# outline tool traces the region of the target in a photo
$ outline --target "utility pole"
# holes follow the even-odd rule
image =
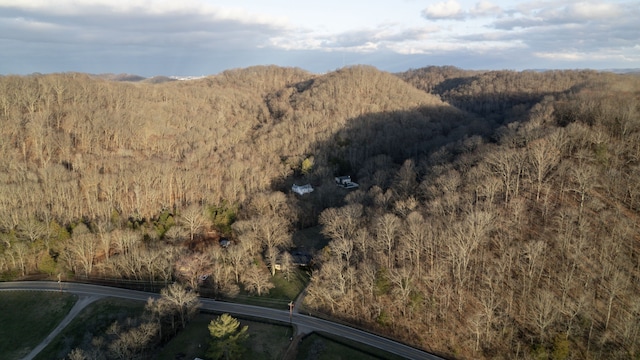
[[[292,327],[292,315],[293,310],[294,306],[295,305],[293,301],[290,301],[289,306],[289,310],[290,326]],[[293,334],[290,338],[290,341],[294,340],[293,339]],[[293,328],[292,328],[292,332],[293,332]]]
[[[290,301],[289,306],[289,312],[290,322],[290,326],[292,323],[292,314],[295,303],[294,305],[293,301]]]

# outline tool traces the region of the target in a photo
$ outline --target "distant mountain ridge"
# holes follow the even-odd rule
[[[135,74],[121,73],[106,73],[102,74],[90,74],[91,76],[108,80],[130,82],[143,82],[160,83],[170,81],[178,81],[199,80],[211,76],[219,75],[218,74],[200,75],[156,75],[147,77]],[[526,69],[516,72],[544,72],[564,70],[573,71],[585,71],[608,72],[619,74],[633,74],[640,73],[640,68],[622,68],[600,69],[573,69],[571,70],[565,69],[541,68],[539,69]],[[420,69],[433,68],[451,68],[460,71],[472,73],[477,73],[499,71],[508,71],[508,69],[498,70],[469,70],[448,66],[427,66]],[[235,70],[226,70],[220,74],[230,71],[241,71],[245,69],[239,69]],[[419,69],[407,69],[403,73]],[[256,66],[257,69],[263,66]]]
[[[138,75],[132,74],[123,73],[117,74],[108,73],[106,74],[93,74],[90,76],[97,78],[114,81],[129,82],[140,82],[161,83],[171,81],[179,81],[198,80],[206,77],[205,75],[195,76],[171,76],[157,75],[150,77],[146,77]]]

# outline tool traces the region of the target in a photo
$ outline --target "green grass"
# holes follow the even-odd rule
[[[339,360],[343,359],[370,360],[378,360],[382,359],[389,360],[399,360],[403,358],[363,344],[342,339],[333,338],[328,335],[321,335],[316,333],[312,333],[304,338],[298,346],[296,359]]]
[[[26,291],[1,291],[0,296],[0,352],[2,359],[19,359],[25,356],[47,336],[60,322],[66,316],[77,300],[77,296],[65,293]]]
[[[250,337],[248,341],[249,351],[243,355],[245,359],[267,360],[272,359],[282,359],[290,344],[290,338],[293,336],[291,327],[287,326],[277,325],[260,322],[241,320],[240,321],[242,325],[248,325]]]
[[[181,354],[187,355],[183,359],[204,358],[208,343],[209,335],[207,326],[211,320],[209,317],[199,314],[188,324],[186,328],[181,331],[162,348],[158,352],[157,360],[174,360]]]
[[[286,301],[294,300],[297,296],[306,286],[310,278],[306,271],[302,269],[297,269],[289,274],[288,279],[286,277],[282,272],[277,272],[275,276],[271,279],[275,287],[271,289],[267,297],[274,299],[282,299]]]
[[[288,304],[290,300],[282,299],[275,299],[263,296],[261,297],[251,295],[243,294],[242,293],[229,300],[230,302],[242,304],[259,306],[271,308],[276,309],[281,309],[288,310]]]
[[[313,333],[302,340],[298,347],[296,359],[309,359],[330,360],[339,359],[375,360],[383,359],[398,360],[402,358],[356,342],[344,341],[340,339],[333,339],[327,335],[320,335]],[[283,359],[290,344],[289,338],[293,335],[289,326],[271,324],[263,322],[246,320],[239,317],[241,326],[248,326],[249,339],[246,344],[243,359],[260,360]],[[209,344],[210,338],[207,326],[211,320],[217,318],[218,314],[201,313],[182,331],[159,351],[155,358],[162,360],[204,358]]]
[[[111,298],[103,298],[89,305],[78,314],[73,320],[35,359],[59,359],[63,358],[73,349],[77,347],[87,347],[95,335],[99,336],[105,333],[106,329],[115,321],[124,322],[128,318],[133,318],[141,315],[144,309],[145,302],[139,301]]]
[[[248,326],[249,339],[247,341],[243,358],[246,359],[266,360],[273,359],[282,359],[290,343],[289,339],[292,335],[291,327],[276,325],[260,322],[246,320],[239,318],[241,326]],[[185,359],[193,359],[197,357],[204,358],[209,345],[210,337],[208,329],[208,323],[220,315],[207,313],[201,313],[182,331],[168,343],[158,352],[157,359],[162,360],[172,360],[179,357]]]
[[[288,310],[288,303],[294,300],[297,296],[306,286],[309,280],[309,275],[305,269],[295,269],[289,276],[287,280],[282,272],[278,272],[271,279],[275,287],[269,291],[269,295],[255,296],[242,292],[237,297],[228,300],[233,302],[279,309]]]

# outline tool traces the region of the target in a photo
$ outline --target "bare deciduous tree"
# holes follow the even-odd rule
[[[242,282],[247,290],[251,293],[254,293],[260,296],[263,294],[268,294],[269,290],[275,286],[271,282],[268,274],[257,265],[252,265],[243,273],[242,278]]]
[[[93,269],[94,262],[98,247],[98,242],[94,234],[90,233],[88,229],[83,224],[79,224],[73,231],[72,241],[68,243],[64,250],[67,254],[67,257],[71,262],[72,269],[76,270],[76,272],[81,269],[87,277],[90,275]]]
[[[559,314],[556,298],[552,292],[548,290],[540,290],[534,294],[530,304],[531,308],[529,314],[532,322],[538,330],[538,338],[543,341],[547,340],[549,334],[548,329],[556,320]]]
[[[392,261],[394,254],[394,249],[399,233],[401,223],[399,218],[395,215],[387,213],[377,219],[375,227],[377,231],[376,234],[376,238],[380,244],[381,249],[387,254],[387,268],[392,268]]]
[[[264,254],[266,262],[271,274],[271,276],[275,276],[276,270],[281,267],[280,257],[280,253],[279,249],[273,247],[269,247],[265,250],[265,254]]]
[[[161,300],[170,304],[172,311],[177,314],[180,320],[182,328],[184,328],[189,320],[197,313],[200,305],[198,298],[197,293],[187,290],[184,285],[177,283],[173,283],[161,290]]]
[[[202,208],[198,206],[192,205],[183,211],[179,217],[184,226],[188,232],[191,240],[193,242],[195,233],[204,225],[205,219]]]
[[[617,269],[615,269],[610,276],[610,278],[604,281],[603,284],[606,290],[607,308],[605,324],[605,330],[609,327],[612,311],[613,304],[617,297],[621,295],[628,285],[628,280],[627,275]]]
[[[238,283],[240,282],[240,275],[245,266],[247,266],[250,262],[250,256],[249,250],[247,246],[243,246],[247,242],[240,242],[240,243],[229,246],[226,251],[226,257],[229,261],[232,268],[233,273],[235,277],[235,282]]]
[[[406,246],[409,250],[408,255],[414,269],[416,269],[418,279],[421,276],[422,272],[421,256],[425,248],[425,242],[427,238],[427,228],[423,216],[418,212],[413,211],[407,216],[404,222],[404,226],[402,229],[402,239]]]
[[[320,214],[319,221],[323,226],[322,231],[325,235],[333,239],[344,239],[352,237],[355,232],[358,228],[360,223],[363,209],[361,204],[353,204],[338,208],[330,208],[325,210]]]
[[[536,201],[539,201],[542,187],[552,169],[557,165],[560,159],[560,153],[553,143],[549,142],[544,139],[541,139],[529,144],[528,149],[529,160],[533,168],[532,174],[536,185]]]
[[[37,240],[47,236],[49,231],[47,224],[42,222],[38,220],[33,217],[29,217],[18,224],[18,230],[21,235],[32,243],[33,243]]]

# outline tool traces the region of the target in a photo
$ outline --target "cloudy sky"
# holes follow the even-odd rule
[[[640,68],[640,1],[503,0],[296,0],[0,0],[0,74],[20,74],[76,71],[92,73],[128,73],[146,76],[161,75],[200,75],[215,74],[227,69],[270,64],[299,67],[317,73],[327,72],[351,64],[368,64],[387,71],[400,71],[432,65],[451,65],[467,69],[595,69]]]

